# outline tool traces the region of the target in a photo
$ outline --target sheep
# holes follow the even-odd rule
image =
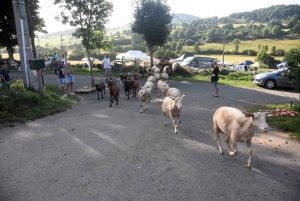
[[[151,94],[154,89],[154,84],[152,82],[148,81],[143,85],[146,86],[150,86],[151,90]]]
[[[125,92],[125,94],[128,98],[129,101],[129,97],[130,91],[132,87],[132,81],[130,80],[126,80],[125,82],[124,80],[124,85],[123,85]]]
[[[144,85],[141,89],[138,94],[138,98],[140,99],[140,113],[142,113],[142,110],[143,102],[145,102],[145,106],[144,110],[145,112],[148,108],[147,105],[149,102],[151,98],[151,87],[149,86]]]
[[[174,75],[177,68],[180,67],[180,64],[176,62],[175,61],[172,65],[172,67],[173,75]]]
[[[147,83],[149,81],[153,83],[155,86],[156,82],[156,78],[154,76],[150,76],[149,78],[148,76]]]
[[[182,100],[185,95],[180,96],[182,97],[165,97],[162,102],[162,112],[164,115],[165,122],[165,126],[167,126],[166,118],[166,114],[169,114],[170,118],[172,119],[175,130],[175,134],[177,133],[177,129],[179,126],[181,122],[181,118],[180,113],[182,109]],[[178,117],[179,119],[179,121],[177,125],[176,124],[174,117]]]
[[[221,107],[217,109],[213,116],[213,127],[216,134],[216,139],[218,143],[218,146],[220,154],[223,154],[222,149],[220,144],[219,133],[222,133],[226,135],[226,141],[228,149],[229,155],[233,155],[237,154],[237,142],[247,142],[247,145],[249,154],[247,166],[251,170],[251,158],[252,154],[251,143],[251,139],[254,135],[254,128],[255,126],[264,131],[264,132],[268,132],[268,125],[266,122],[266,113],[262,113],[260,112],[243,114],[240,110],[230,107]],[[232,152],[229,143],[229,139],[230,137],[233,148]]]
[[[132,80],[133,92],[132,98],[136,97],[136,92],[139,87],[139,83],[138,80],[134,80],[133,82]]]
[[[159,96],[163,95],[163,99],[165,97],[167,92],[170,88],[170,85],[166,83],[168,82],[160,80],[157,82],[158,93],[158,97]]]
[[[174,75],[173,74],[173,70],[170,68],[168,68],[167,71],[168,76]]]
[[[95,87],[97,91],[98,95],[98,101],[99,99],[99,92],[101,92],[102,100],[103,98],[103,91],[105,95],[105,84],[102,82],[98,83],[100,84],[95,84]]]
[[[181,96],[181,92],[176,88],[169,88],[169,89],[166,94],[166,96],[171,97],[175,97],[176,98]]]
[[[135,72],[133,75],[133,79],[135,80],[139,80],[139,76],[138,72]]]
[[[159,68],[155,68],[154,70],[154,74],[159,74],[160,73],[160,69]]]
[[[114,99],[116,101],[116,105],[118,105],[118,101],[120,89],[116,84],[116,81],[112,79],[111,79],[109,80],[108,81],[108,85],[110,92],[110,107],[112,107],[112,103],[114,103]]]
[[[169,75],[167,73],[163,73],[162,76],[162,80],[167,81],[169,77]]]
[[[163,69],[163,73],[167,73],[167,72],[169,68],[169,66],[165,66]]]

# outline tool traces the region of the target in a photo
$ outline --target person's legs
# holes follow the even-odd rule
[[[218,88],[217,84],[218,86],[218,81],[213,81],[213,82],[215,93],[213,96],[217,97],[218,95]]]
[[[73,83],[75,82],[70,82],[70,95],[73,95]]]
[[[108,74],[108,69],[106,67],[105,70],[106,80],[108,80],[108,76],[107,78]]]
[[[61,92],[63,97],[66,97],[64,91],[65,93],[65,82],[66,82],[65,78],[62,78],[58,81],[60,81]]]
[[[68,94],[68,90],[70,85],[71,84],[67,82],[66,85],[66,94]]]

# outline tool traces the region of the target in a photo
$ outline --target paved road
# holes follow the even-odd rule
[[[215,138],[212,128],[212,115],[218,107],[228,105],[242,109],[253,104],[280,103],[288,103],[292,98],[266,93],[261,91],[220,85],[220,97],[216,98],[212,97],[213,86],[205,83],[194,83],[170,81],[173,87],[177,87],[186,96],[183,101],[182,122],[176,134],[169,118],[167,120],[169,126],[164,126],[163,116],[161,112],[161,102],[154,91],[153,100],[149,105],[149,110],[145,113],[139,114],[139,102],[137,98],[127,100],[122,89],[119,105],[109,108],[108,93],[103,100],[98,101],[95,93],[80,95],[83,100],[68,111],[11,128],[5,128],[0,130],[0,200],[22,201],[27,200],[140,200],[263,200],[299,200],[300,194],[300,174],[299,143],[288,138],[285,134],[272,129],[269,133],[265,134],[257,130],[253,140],[253,150],[252,171],[247,169],[247,153],[246,144],[238,144],[239,155],[229,156],[226,152],[226,147],[223,135],[221,142],[225,155],[221,155],[217,153]],[[75,89],[90,84],[89,78],[84,76],[76,76]],[[45,84],[58,84],[54,75],[45,75]],[[104,79],[96,77],[97,82]]]

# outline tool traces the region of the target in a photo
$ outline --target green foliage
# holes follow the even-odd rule
[[[193,49],[195,53],[198,53],[200,50],[199,46],[196,44],[194,44]]]
[[[69,56],[69,60],[80,60],[85,57],[85,55],[83,51],[81,50],[74,49],[70,55]]]
[[[22,123],[29,120],[33,120],[64,111],[71,108],[72,103],[81,100],[77,97],[69,97],[65,99],[60,98],[61,96],[60,91],[57,87],[53,86],[45,86],[45,97],[40,96],[39,92],[34,92],[28,89],[23,88],[23,84],[21,80],[17,80],[13,82],[13,87],[11,91],[0,91],[1,95],[4,95],[0,99],[0,111],[1,109],[0,118],[0,123],[2,126],[9,125],[16,122]]]
[[[172,21],[172,16],[170,12],[170,8],[165,1],[157,0],[140,0],[135,2],[134,21],[131,26],[133,32],[136,33],[141,34],[146,42],[148,47],[150,48],[151,62],[151,66],[153,63],[152,57],[153,51],[154,46],[162,46],[167,40],[171,32],[172,28],[171,19]]]
[[[288,61],[289,63],[289,65],[293,66],[293,67],[298,65],[299,63],[300,65],[300,44],[297,48],[293,48],[286,52],[285,54],[284,61]]]
[[[191,39],[187,39],[185,42],[185,44],[189,46],[193,46],[195,43],[195,41]]]
[[[274,57],[273,57],[266,53],[266,51],[262,50],[258,52],[256,58],[255,56],[255,61],[260,61],[268,65],[270,66],[268,67],[274,67],[275,65],[275,61]]]
[[[235,38],[232,42],[234,43],[235,47],[235,52],[237,53],[239,49],[239,44],[241,43],[239,39],[237,38]]]

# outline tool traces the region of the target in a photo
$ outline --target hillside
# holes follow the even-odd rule
[[[188,14],[180,13],[174,13],[173,15],[172,24],[177,25],[182,24],[183,22],[188,24],[192,22],[194,20],[200,19],[200,17]]]

